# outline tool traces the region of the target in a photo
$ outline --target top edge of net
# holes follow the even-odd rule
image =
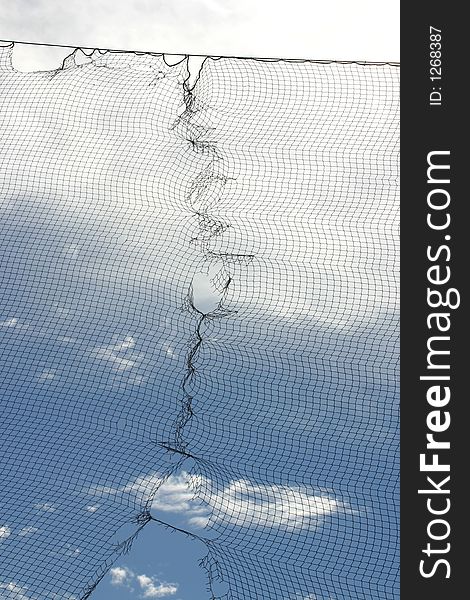
[[[168,55],[189,57],[210,58],[214,60],[224,59],[250,60],[272,62],[297,62],[301,63],[306,62],[320,64],[354,64],[364,66],[388,66],[399,67],[401,62],[393,61],[377,61],[355,60],[327,59],[296,58],[274,57],[269,57],[211,54],[184,53],[168,52],[160,52],[96,47],[96,46],[69,45],[13,40],[8,40],[0,39],[0,42],[9,43],[12,47],[17,44],[48,47],[65,48],[72,50],[95,50],[101,52],[126,53],[127,54],[142,55],[161,56]]]

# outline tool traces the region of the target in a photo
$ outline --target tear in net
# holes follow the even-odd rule
[[[0,598],[83,599],[149,521],[173,522],[207,544],[208,597],[233,599],[336,600],[398,598],[398,66],[206,58],[194,86],[188,85],[188,60],[169,67],[161,55],[95,52],[89,62],[78,64],[75,51],[58,71],[21,73],[11,68],[11,47],[0,48],[0,211],[1,243],[0,325],[3,413],[1,423],[2,462],[0,542]],[[178,507],[178,493],[188,500]]]

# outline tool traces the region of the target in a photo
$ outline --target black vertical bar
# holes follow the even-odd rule
[[[470,71],[464,61],[468,37],[461,4],[431,0],[420,4],[402,3],[401,44],[401,142],[402,152],[401,175],[402,268],[401,281],[402,430],[401,447],[402,473],[401,502],[401,599],[406,600],[456,599],[467,597],[470,568],[467,564],[466,537],[469,529],[465,518],[466,498],[466,461],[470,454],[470,433],[465,415],[469,399],[464,387],[466,351],[466,295],[470,234],[465,216],[470,201],[464,187],[467,152],[462,141],[469,135],[468,119],[464,105]],[[428,301],[428,289],[440,292],[445,302],[446,294],[451,288],[449,304],[455,305],[460,294],[460,306],[455,308],[443,306],[431,307]],[[420,469],[420,454],[426,454],[425,462],[429,464],[436,453],[439,465],[449,464],[450,471],[425,471]],[[451,351],[447,354],[430,356],[435,369],[429,368],[427,343],[432,336],[446,336],[450,338],[431,341],[431,348]],[[450,448],[427,449],[427,434],[432,434],[435,441],[450,442]],[[428,159],[436,164],[449,165],[450,169],[433,169],[427,177]],[[428,402],[428,389],[436,385],[443,403],[439,406],[436,389]],[[442,227],[447,221],[447,212],[451,221],[447,227],[435,230],[427,222],[429,213],[432,225]],[[420,376],[447,377],[451,379],[420,380]],[[445,404],[445,385],[450,389],[450,400]],[[450,197],[449,206],[440,210],[428,205],[445,205]],[[450,280],[444,283],[433,283],[430,279],[442,281],[450,272]],[[439,296],[434,292],[430,302],[439,304]],[[443,329],[450,324],[448,331],[439,331],[438,320]],[[442,427],[444,431],[434,432],[428,425],[434,428]],[[433,312],[447,316],[432,317]],[[421,489],[435,492],[417,493]],[[433,515],[429,509],[443,513]],[[451,424],[445,428],[448,416]]]

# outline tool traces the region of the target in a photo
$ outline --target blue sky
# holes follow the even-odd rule
[[[71,71],[67,85],[75,88],[69,120],[57,125],[61,111],[53,105],[61,84],[30,79],[21,100],[9,93],[3,105],[17,120],[6,134],[11,146],[4,147],[0,217],[4,236],[0,247],[1,277],[0,350],[5,357],[1,392],[7,400],[1,426],[6,454],[0,543],[9,556],[0,584],[0,598],[35,599],[31,579],[39,574],[48,600],[74,600],[69,593],[95,578],[100,553],[113,570],[102,579],[93,598],[167,598],[200,600],[208,598],[205,572],[195,563],[208,552],[203,543],[149,521],[127,554],[116,559],[114,548],[135,532],[143,498],[165,473],[173,473],[157,494],[150,515],[210,541],[213,557],[224,551],[233,555],[220,564],[236,598],[273,586],[285,600],[337,600],[363,594],[365,580],[375,598],[390,588],[397,565],[397,490],[389,485],[397,476],[397,368],[396,256],[391,237],[387,247],[379,241],[393,232],[380,216],[393,216],[395,196],[387,177],[372,186],[382,197],[382,213],[370,229],[340,210],[362,200],[355,189],[337,185],[337,225],[344,228],[340,242],[321,242],[332,233],[327,204],[314,216],[322,225],[315,231],[318,244],[303,244],[302,256],[290,271],[284,263],[279,274],[266,258],[276,238],[256,237],[251,223],[268,226],[275,188],[278,215],[285,209],[283,178],[267,179],[260,195],[255,172],[227,182],[219,210],[238,227],[228,229],[225,248],[256,247],[260,261],[224,265],[204,260],[189,241],[198,235],[198,225],[186,204],[185,189],[210,162],[207,156],[196,156],[166,131],[181,106],[179,85],[184,72],[151,58],[124,90],[112,77],[107,92],[120,101],[96,118],[94,76],[82,81]],[[183,394],[181,383],[200,316],[186,305],[194,274],[212,273],[213,281],[226,282],[228,271],[233,278],[223,303],[234,312],[204,322],[200,328],[204,341],[195,363],[197,373]],[[106,123],[110,109],[116,122],[134,115],[136,92],[142,97],[138,127],[153,134],[131,142],[132,151],[116,147],[96,123]],[[185,427],[185,441],[195,460],[180,461],[181,455],[165,450],[162,443],[175,447],[174,427],[188,391],[194,395],[194,416]],[[228,96],[220,95],[219,146],[229,150]],[[303,214],[289,216],[289,230],[311,237]],[[63,136],[35,146],[48,119]],[[307,554],[315,557],[315,571],[306,576],[301,564]],[[161,103],[153,104],[148,83],[157,81]],[[44,101],[30,112],[35,84]],[[85,144],[79,134],[84,122],[92,133]],[[285,575],[302,583],[285,590]],[[350,255],[362,266],[360,276],[351,268]],[[212,64],[211,78],[221,76],[220,63]],[[271,134],[269,144],[281,142],[280,130]],[[195,501],[187,485],[197,488],[201,500]],[[235,197],[240,214],[229,211]],[[322,264],[311,278],[310,264]],[[239,109],[250,95],[239,94]],[[237,81],[237,67],[228,66]],[[268,153],[262,159],[272,169]],[[254,193],[259,205],[249,204]]]
[[[183,534],[151,522],[134,543],[130,553],[118,559],[110,573],[106,575],[95,591],[93,597],[102,600],[106,600],[111,597],[117,600],[142,597],[171,598],[179,600],[205,600],[209,597],[206,588],[205,572],[199,567],[198,562],[205,554],[205,545]],[[141,577],[150,577],[151,582]]]

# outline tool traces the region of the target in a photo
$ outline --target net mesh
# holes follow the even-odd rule
[[[208,554],[201,561],[208,574],[208,598],[308,600],[398,599],[398,73],[397,65],[208,58],[190,83],[187,59],[170,67],[162,55],[96,52],[85,62],[75,50],[57,71],[20,73],[11,66],[11,46],[0,48],[0,264],[0,326],[3,464],[1,469],[0,594],[1,598],[86,599],[116,559],[148,522],[173,524],[205,542]]]

